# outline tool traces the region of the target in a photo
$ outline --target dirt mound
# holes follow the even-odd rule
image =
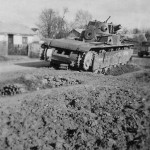
[[[120,65],[122,66],[112,68],[108,70],[105,74],[107,75],[111,75],[115,76],[122,75],[123,74],[132,72],[140,70],[140,68],[139,67],[135,65],[128,64],[126,65]]]
[[[17,94],[23,93],[31,91],[34,91],[42,89],[53,88],[64,86],[67,86],[81,84],[83,83],[83,81],[73,78],[69,77],[65,77],[58,75],[53,76],[47,75],[43,76],[39,76],[27,74],[20,77],[14,81],[16,83],[14,84],[8,84],[4,86],[1,87],[0,92],[0,96],[5,96],[9,95],[11,96]],[[11,81],[12,83],[14,82],[12,81]]]
[[[21,150],[25,149],[36,150],[45,149],[43,150],[52,149],[92,149],[129,149],[127,150],[136,149],[149,149],[150,131],[150,117],[149,94],[146,99],[144,99],[129,88],[111,87],[112,86],[102,87],[97,87],[91,87],[84,89],[78,89],[70,90],[60,94],[48,95],[44,97],[39,97],[30,101],[24,101],[19,110],[8,108],[7,112],[0,112],[0,120],[1,124],[0,131],[0,145],[2,149],[10,149]]]
[[[20,79],[18,79],[19,82],[25,84],[27,86],[28,90],[35,90],[49,88],[53,88],[63,86],[73,85],[77,84],[81,84],[82,82],[82,81],[69,77],[65,77],[58,75],[53,76],[49,75],[41,76],[30,75],[27,75],[20,77]]]

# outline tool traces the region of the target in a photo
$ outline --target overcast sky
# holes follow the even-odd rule
[[[59,11],[61,15],[64,7],[68,7],[69,11],[66,16],[66,19],[69,21],[73,20],[75,16],[75,13],[80,9],[89,11],[92,15],[94,20],[104,21],[105,20],[110,16],[111,16],[110,22],[112,22],[118,24],[122,24],[123,27],[128,27],[132,28],[135,27],[139,27],[150,28],[150,0],[0,0],[0,21],[3,22],[17,22],[30,26],[30,27],[34,26],[34,24],[38,22],[38,17],[41,12],[44,8],[51,8]]]

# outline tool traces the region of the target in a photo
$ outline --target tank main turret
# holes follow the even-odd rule
[[[90,21],[87,26],[87,28],[83,31],[82,32],[78,40],[88,42],[102,42],[102,43],[119,45],[121,44],[120,40],[120,36],[116,34],[119,29],[121,29],[121,25],[119,24],[120,25],[115,25],[112,23],[107,23],[107,22],[109,18],[107,20],[103,22],[98,21],[94,20],[96,21]]]

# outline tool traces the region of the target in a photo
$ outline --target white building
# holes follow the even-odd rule
[[[27,55],[28,53],[28,44],[32,43],[36,34],[36,33],[29,28],[25,26],[20,24],[16,24],[0,23],[0,55],[16,54]]]

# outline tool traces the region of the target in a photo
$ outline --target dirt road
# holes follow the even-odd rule
[[[18,71],[27,70],[25,69],[30,70],[31,70],[35,68],[46,67],[48,67],[49,63],[47,62],[41,61],[38,59],[24,59],[26,60],[12,61],[4,62],[0,62],[0,73],[14,72]]]

